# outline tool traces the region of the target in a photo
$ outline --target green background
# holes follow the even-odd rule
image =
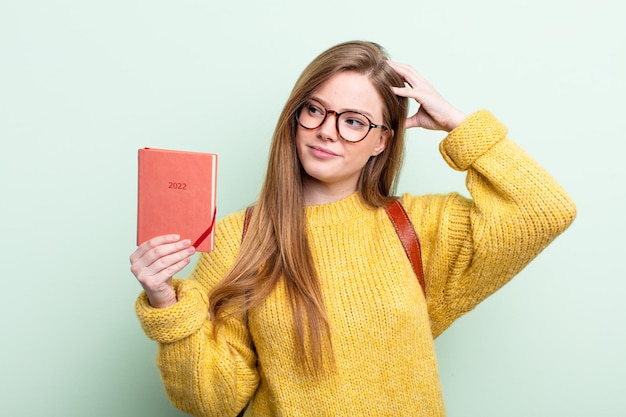
[[[573,196],[580,213],[573,226],[505,288],[452,326],[436,343],[449,416],[626,416],[626,333],[624,251],[626,193],[624,159],[625,33],[621,1],[495,1],[293,1],[1,0],[0,5],[0,78],[1,270],[0,416],[178,416],[163,393],[154,362],[155,345],[143,335],[134,314],[134,302],[140,288],[129,270],[129,256],[135,247],[136,197],[136,150],[145,146],[219,153],[219,218],[254,201],[264,175],[269,139],[282,106],[298,74],[319,52],[336,43],[353,39],[375,40],[385,46],[395,60],[410,63],[458,107],[467,112],[486,107],[509,127],[511,136],[553,174]],[[437,153],[441,132],[413,131],[409,135],[408,152],[399,192],[425,193],[464,190],[464,176],[448,168]]]

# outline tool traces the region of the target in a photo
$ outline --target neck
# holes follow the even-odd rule
[[[353,194],[356,190],[356,184],[352,185],[342,184],[329,184],[318,181],[311,178],[305,178],[303,186],[303,190],[304,202],[306,206],[311,206],[335,202],[343,199]]]

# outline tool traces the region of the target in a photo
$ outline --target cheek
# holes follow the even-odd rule
[[[377,156],[381,151],[381,142],[379,137],[375,137],[377,138],[372,138],[373,140],[363,147],[362,152],[365,158],[368,159],[371,157]]]
[[[364,146],[362,147],[350,147],[353,149],[346,149],[346,154],[345,152],[346,159],[352,166],[362,168],[367,162],[371,156],[372,150],[371,146]]]
[[[296,133],[295,139],[294,142],[298,158],[300,159],[301,157],[302,147],[304,146],[303,142],[304,143],[302,135],[300,131],[300,128]]]

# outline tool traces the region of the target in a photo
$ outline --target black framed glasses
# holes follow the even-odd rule
[[[352,111],[345,111],[340,113],[332,110],[327,109],[318,101],[314,99],[309,99],[301,108],[297,113],[296,118],[300,126],[308,130],[316,129],[322,125],[329,114],[334,114],[336,129],[341,139],[353,143],[362,141],[369,133],[372,128],[380,128],[388,131],[387,126],[375,124],[366,116],[360,112]]]

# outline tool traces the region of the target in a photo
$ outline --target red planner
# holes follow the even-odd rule
[[[198,252],[211,252],[214,248],[214,228],[216,216],[217,154],[150,148],[144,148],[138,150],[138,201],[137,224],[137,246],[153,237],[166,234],[179,234],[182,239],[189,239]]]

